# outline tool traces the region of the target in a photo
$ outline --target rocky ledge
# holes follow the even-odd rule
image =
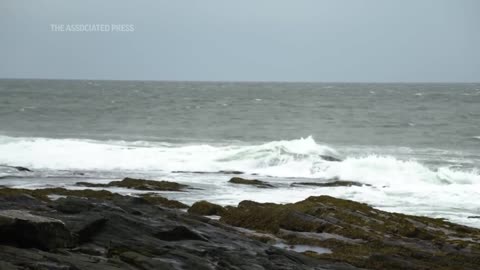
[[[229,183],[244,185],[249,185],[254,186],[260,188],[273,188],[274,186],[266,182],[260,180],[254,179],[247,179],[238,177],[234,177],[229,180]]]
[[[116,187],[132,189],[140,190],[159,191],[182,191],[187,188],[190,188],[186,185],[180,184],[175,182],[165,181],[160,181],[140,179],[130,178],[125,178],[120,181],[113,181],[106,184],[102,184],[87,182],[77,182],[76,184],[77,186],[92,187]]]
[[[72,270],[85,269],[232,269],[346,269],[477,269],[480,264],[480,230],[447,222],[443,220],[384,212],[361,203],[324,196],[314,197],[292,204],[278,204],[243,201],[236,207],[223,207],[205,201],[197,202],[190,208],[185,204],[150,193],[138,197],[124,196],[103,190],[68,190],[60,188],[32,190],[0,188],[0,270],[34,269]],[[211,219],[201,215],[220,215],[220,220]]]
[[[292,204],[259,203],[251,201],[241,201],[237,207],[226,207],[226,211],[222,213],[221,221],[228,224],[249,229],[252,236],[267,243],[277,243],[281,241],[294,249],[301,247],[308,256],[340,262],[345,262],[358,267],[371,269],[480,269],[480,230],[448,222],[445,220],[380,211],[362,203],[325,196],[317,196]],[[318,248],[327,249],[327,252],[314,252]]]
[[[34,190],[10,189],[0,189],[0,269],[5,270],[35,269],[42,270],[84,270],[143,269],[189,269],[193,270],[222,269],[259,269],[359,269],[348,264],[309,257],[305,255],[280,248],[246,237],[242,230],[202,216],[164,206],[181,208],[184,204],[149,194],[143,197],[123,196],[106,191],[51,189]]]

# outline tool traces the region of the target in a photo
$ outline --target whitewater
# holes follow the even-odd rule
[[[0,80],[0,186],[30,188],[54,187],[77,188],[76,182],[106,183],[128,177],[181,182],[196,188],[187,192],[161,192],[161,195],[190,204],[199,200],[206,200],[225,205],[234,205],[243,200],[284,203],[300,201],[310,196],[327,195],[367,203],[382,210],[444,218],[454,222],[480,227],[480,208],[480,105],[479,84],[328,83],[142,82],[118,81],[24,80]],[[268,181],[276,188],[264,189],[227,183],[232,176]],[[363,185],[347,187],[324,187],[291,185],[300,182],[322,183],[336,180],[355,181]],[[115,193],[130,194],[142,191],[114,188]],[[25,167],[32,171],[18,171],[15,166]]]
[[[9,154],[0,157],[0,163],[39,169],[60,170],[91,170],[158,171],[173,172],[177,171],[196,172],[241,171],[250,174],[256,174],[265,176],[354,180],[368,184],[379,184],[400,185],[424,183],[443,184],[471,184],[480,183],[480,175],[476,167],[467,171],[458,170],[447,166],[431,169],[412,159],[400,160],[392,156],[375,154],[343,157],[338,151],[329,146],[316,143],[312,136],[291,141],[274,141],[257,145],[219,145],[197,144],[180,145],[168,143],[140,141],[127,142],[123,141],[102,141],[74,139],[29,138],[0,136],[0,152]],[[332,157],[341,161],[332,161],[327,158]]]
[[[17,172],[8,167],[0,167],[1,183],[18,187],[36,188],[57,185],[73,188],[78,178],[105,181],[130,176],[171,180],[197,185],[208,192],[200,191],[189,194],[167,194],[167,196],[190,203],[201,199],[205,199],[223,204],[235,204],[244,199],[285,203],[300,200],[311,195],[325,194],[368,203],[385,210],[445,218],[472,226],[480,226],[478,219],[468,218],[480,214],[480,174],[475,162],[462,162],[471,165],[464,169],[450,163],[459,164],[461,156],[454,152],[443,151],[444,163],[433,165],[421,161],[427,152],[441,151],[429,149],[416,151],[406,148],[390,149],[389,154],[374,153],[374,149],[341,147],[340,151],[333,146],[319,143],[311,136],[294,140],[273,141],[261,144],[235,143],[208,144],[204,143],[179,144],[163,142],[135,141],[103,141],[87,139],[64,139],[0,136],[0,153],[9,153],[0,155],[0,165],[29,167],[33,172]],[[243,172],[244,177],[261,179],[277,184],[277,188],[257,190],[247,187],[231,187],[227,182],[231,176],[217,173],[223,171]],[[327,182],[337,180],[356,181],[366,185],[359,187],[340,187],[332,188],[306,187],[301,188],[289,186],[295,182]],[[118,189],[114,191],[129,193],[133,191]]]

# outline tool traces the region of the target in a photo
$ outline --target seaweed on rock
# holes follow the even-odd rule
[[[243,201],[236,207],[228,207],[226,212],[221,216],[221,221],[231,225],[270,233],[292,245],[310,245],[328,248],[334,252],[328,254],[318,254],[310,251],[305,254],[315,257],[350,263],[355,266],[373,269],[476,269],[480,264],[480,230],[448,222],[441,219],[392,213],[378,210],[362,203],[325,196],[310,197],[305,200],[291,204],[258,203],[250,201]]]

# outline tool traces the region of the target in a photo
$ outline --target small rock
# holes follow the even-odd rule
[[[230,183],[237,184],[250,185],[255,186],[261,188],[273,188],[274,186],[266,182],[255,179],[251,180],[238,177],[234,177],[229,180]]]
[[[229,170],[222,170],[217,173],[226,174],[243,174],[245,173],[241,171]]]
[[[324,155],[320,155],[320,156],[323,160],[337,162],[343,161],[340,159],[332,156]]]
[[[113,181],[107,184],[101,184],[85,182],[78,182],[75,184],[79,186],[94,187],[119,187],[139,190],[172,191],[181,191],[189,186],[181,184],[175,182],[165,181],[159,181],[139,179],[129,178],[125,178],[120,181]]]
[[[25,167],[17,166],[13,166],[13,168],[18,169],[16,170],[21,171],[32,172],[31,170]]]
[[[197,201],[199,202],[195,202],[188,210],[188,214],[189,213],[200,215],[216,215],[220,216],[225,212],[225,208],[219,205],[211,203],[207,201]]]
[[[316,182],[296,182],[291,184],[291,186],[308,186],[327,187],[342,187],[359,186],[363,186],[364,184],[358,182],[352,181],[348,181],[336,180],[338,181],[320,183]],[[367,184],[365,184],[368,186],[371,186]]]

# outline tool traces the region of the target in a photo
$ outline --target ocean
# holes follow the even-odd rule
[[[262,202],[288,203],[323,194],[367,203],[382,210],[441,218],[480,228],[480,219],[471,217],[480,215],[480,84],[332,83],[208,82],[80,81],[57,80],[0,80],[0,166],[0,186],[35,188],[56,186],[76,188],[75,183],[81,181],[94,181],[104,183],[127,176],[181,182],[197,188],[188,192],[161,192],[167,197],[190,203],[200,200],[207,200],[224,205],[232,205],[247,199]],[[264,189],[227,183],[232,176],[220,171],[242,171],[242,177],[260,179],[273,183],[276,188]],[[336,179],[361,182],[365,186],[337,187],[290,186],[295,182],[327,182]],[[33,172],[19,171],[7,166],[29,167]],[[116,192],[131,194],[137,191],[115,188]],[[325,160],[325,156],[338,158],[342,161]]]

